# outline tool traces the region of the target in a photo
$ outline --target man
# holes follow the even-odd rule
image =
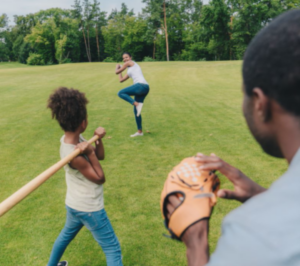
[[[250,131],[265,152],[272,156],[286,159],[289,164],[287,172],[282,176],[267,190],[259,186],[237,169],[231,166],[213,154],[209,156],[197,155],[196,160],[203,163],[203,170],[217,170],[226,176],[234,185],[234,191],[222,190],[218,191],[218,197],[237,200],[245,203],[229,214],[223,221],[222,234],[215,250],[210,259],[208,251],[208,220],[203,220],[190,227],[183,235],[182,240],[187,247],[188,266],[278,266],[300,266],[300,260],[300,100],[300,10],[294,10],[281,15],[260,31],[250,44],[245,54],[243,68],[243,112]],[[167,208],[170,216],[178,204],[178,199],[174,196],[170,196]]]

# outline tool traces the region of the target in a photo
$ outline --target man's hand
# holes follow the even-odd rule
[[[205,156],[199,152],[194,160],[203,164],[201,167],[204,170],[216,170],[224,175],[233,183],[234,187],[234,191],[222,189],[218,190],[217,196],[221,198],[232,199],[238,200],[243,203],[250,198],[260,193],[265,191],[266,189],[260,186],[249,178],[239,170],[222,160],[214,154],[212,154],[209,156]]]
[[[80,153],[82,154],[86,154],[87,156],[91,154],[93,151],[94,153],[94,147],[87,142],[86,141],[84,142],[79,143],[76,145],[77,146],[75,147],[80,149]]]
[[[205,265],[208,261],[209,257],[208,242],[208,220],[202,220],[189,227],[183,235],[181,239],[184,243],[186,247],[186,253],[188,262],[188,266],[200,266]],[[168,211],[168,218],[170,219],[171,214],[173,213],[176,208],[181,202],[176,196],[169,196],[168,199],[167,209]]]
[[[106,132],[104,128],[103,127],[99,127],[94,131],[94,135],[100,136],[99,137],[99,139],[102,139],[106,134]]]

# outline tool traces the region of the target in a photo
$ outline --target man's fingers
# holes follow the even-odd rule
[[[236,168],[228,164],[223,161],[218,161],[216,162],[206,163],[201,166],[200,165],[200,169],[209,171],[216,170],[218,171],[227,177],[231,182],[235,183],[241,176],[241,172]]]
[[[195,158],[195,160],[202,163],[213,162],[222,162],[222,160],[216,156],[209,156],[201,155],[198,153]]]
[[[238,195],[237,197],[236,192],[229,190],[222,189],[218,191],[217,194],[218,197],[226,199],[238,199]]]
[[[175,209],[181,202],[178,198],[178,197],[174,195],[170,195],[172,196],[169,196],[168,200],[171,205],[174,206]]]
[[[173,213],[175,209],[181,202],[175,195],[172,195],[168,197],[168,202],[167,207],[168,213],[167,215],[169,219],[172,213]]]
[[[200,169],[203,170],[221,170],[222,166],[222,163],[218,162],[210,162],[212,163],[207,163],[203,165],[200,166]]]
[[[171,214],[174,212],[175,208],[174,206],[168,203],[167,206],[167,212],[168,210],[167,215],[168,219],[170,219]]]

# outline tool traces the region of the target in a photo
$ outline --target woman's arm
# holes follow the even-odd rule
[[[119,80],[121,83],[127,80],[128,78],[129,80],[129,76],[126,74],[123,78],[122,74],[122,70],[123,71],[129,66],[129,62],[125,62],[127,63],[123,63],[125,64],[122,66],[119,64],[116,65],[116,69],[115,73],[118,74],[119,74]]]
[[[119,64],[116,65],[115,74],[119,74],[123,72],[128,66],[128,65],[127,61],[123,66]]]
[[[119,80],[121,83],[127,80],[128,78],[129,80],[129,76],[126,74],[123,78],[122,73],[127,67],[130,67],[134,65],[134,62],[130,61],[129,62],[125,62],[123,66],[122,66],[119,64],[116,65],[116,69],[115,73],[119,75]]]
[[[127,80],[128,78],[129,80],[129,76],[126,74],[123,78],[122,73],[120,73],[119,76],[119,80],[121,83]]]
[[[126,62],[125,62],[122,67],[120,64],[117,64],[116,67],[115,74],[119,74],[121,73],[126,69],[128,68],[126,67],[132,67],[134,63],[135,62],[130,61]]]

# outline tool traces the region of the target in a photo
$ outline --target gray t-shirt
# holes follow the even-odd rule
[[[94,183],[89,180],[85,177],[77,170],[72,168],[68,164],[64,166],[67,189],[66,197],[65,201],[66,205],[73,209],[84,212],[91,212],[98,211],[104,208],[103,190],[103,186]],[[64,143],[65,136],[62,136],[61,140],[60,153],[61,158],[65,157],[74,151],[76,145]],[[86,141],[80,134],[80,142]]]
[[[219,240],[215,252],[213,253],[207,266],[300,266],[300,150],[298,150],[291,163],[287,172],[276,181],[272,185],[267,191],[256,196],[250,199],[241,206],[233,211],[224,219],[222,227],[222,235]]]

